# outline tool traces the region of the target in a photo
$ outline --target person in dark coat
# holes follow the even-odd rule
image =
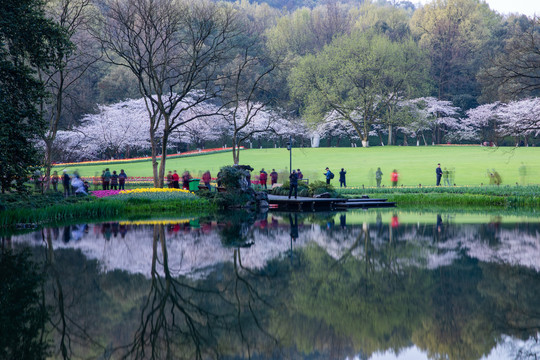
[[[274,170],[276,169],[272,169],[272,171],[270,174],[272,188],[273,186],[273,185],[277,183],[278,177],[278,173]]]
[[[105,172],[103,175],[103,180],[104,190],[109,190],[110,188],[109,186],[111,178],[111,174],[108,167],[107,169],[106,167]]]
[[[65,196],[69,196],[70,194],[70,181],[71,179],[66,170],[64,170],[62,179],[62,183],[64,188],[64,194]]]
[[[442,176],[443,173],[441,168],[441,164],[439,163],[436,169],[436,186],[440,186],[440,184]]]
[[[202,176],[202,180],[205,185],[208,189],[209,190],[211,190],[211,184],[210,186],[211,178],[211,174],[209,170],[207,170]]]
[[[330,180],[332,179],[333,175],[329,168],[327,167],[324,174],[326,179],[326,184],[330,184]]]
[[[300,169],[297,169],[298,179],[301,180],[303,179],[303,174]]]
[[[117,190],[119,175],[115,172],[117,171],[113,171],[113,175],[112,173],[110,182],[111,186],[111,190]]]
[[[339,173],[339,177],[340,187],[346,187],[346,179],[345,174],[346,176],[346,172],[343,167],[342,169],[341,167],[341,171]]]
[[[121,169],[120,173],[118,176],[119,186],[119,190],[125,190],[125,182],[127,178],[127,174],[125,173],[123,169]]]
[[[298,186],[298,175],[295,169],[289,176],[290,182],[290,186],[288,198],[290,199],[292,194],[293,189],[294,189],[295,199],[297,198]]]

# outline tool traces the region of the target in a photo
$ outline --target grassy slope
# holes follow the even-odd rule
[[[337,148],[293,148],[293,168],[301,168],[305,176],[312,180],[316,179],[323,180],[324,167],[329,166],[336,176],[332,183],[339,186],[338,177],[339,168],[344,167],[347,171],[347,186],[374,185],[373,173],[380,166],[383,172],[383,185],[390,186],[389,176],[393,168],[398,169],[400,176],[400,185],[435,185],[435,166],[439,161],[443,167],[455,168],[455,182],[459,185],[475,185],[490,183],[486,173],[486,169],[496,169],[502,177],[504,184],[515,184],[519,179],[518,169],[522,162],[527,165],[528,172],[527,183],[539,183],[540,175],[540,148],[501,148],[497,149],[477,147],[452,147],[438,146],[420,147],[411,146],[407,147]],[[209,169],[214,177],[220,167],[232,163],[232,152],[191,157],[171,159],[167,161],[167,170],[190,171],[195,175]],[[263,149],[261,150],[243,150],[240,155],[240,163],[252,165],[257,175],[260,168],[288,171],[289,161],[289,152],[285,149]],[[113,170],[125,169],[129,176],[153,176],[150,161],[108,166]],[[78,170],[82,176],[92,176],[100,173],[106,166],[69,166],[68,171]]]

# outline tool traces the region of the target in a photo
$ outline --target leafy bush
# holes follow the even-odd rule
[[[338,197],[338,193],[337,193],[332,185],[329,185],[322,181],[314,181],[308,185],[303,182],[299,182],[298,187],[298,196],[307,197],[311,197],[324,193],[329,193],[331,197]],[[289,193],[290,184],[287,180],[281,187],[277,187],[272,189],[271,194],[278,195],[287,196]]]

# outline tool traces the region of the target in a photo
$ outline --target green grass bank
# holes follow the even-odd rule
[[[494,169],[501,175],[503,184],[540,184],[540,148],[531,147],[513,148],[488,148],[477,146],[387,146],[366,148],[292,148],[292,168],[300,168],[306,177],[312,180],[323,180],[323,170],[328,166],[337,176],[331,182],[339,187],[338,173],[341,168],[347,169],[347,185],[357,187],[375,185],[374,173],[380,166],[383,173],[383,185],[390,186],[390,174],[394,168],[400,173],[399,185],[419,186],[435,185],[435,169],[438,162],[445,168],[453,168],[455,173],[455,184],[460,185],[472,185],[489,184],[488,170]],[[182,158],[167,159],[167,170],[176,170],[180,173],[187,169],[196,176],[209,169],[214,177],[222,166],[232,164],[232,152],[221,153]],[[289,151],[283,148],[276,149],[262,149],[242,150],[240,154],[240,163],[250,165],[255,168],[254,175],[257,175],[261,168],[268,170],[275,169],[282,172],[283,176],[289,171]],[[77,169],[82,176],[96,176],[106,167],[118,171],[123,168],[129,176],[153,176],[150,160],[125,164],[72,166],[54,168],[59,171],[66,169],[71,172]],[[519,167],[526,165],[527,175],[522,178],[519,173]]]

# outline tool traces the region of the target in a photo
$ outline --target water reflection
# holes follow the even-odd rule
[[[537,338],[540,328],[540,225],[535,217],[516,217],[470,214],[404,212],[393,209],[340,213],[317,213],[223,214],[211,217],[74,225],[15,236],[3,246],[17,248],[29,245],[48,276],[43,293],[51,318],[49,330],[54,341],[54,358],[155,359],[243,359],[308,358],[341,359],[395,358],[412,351],[427,358],[478,359],[483,357],[509,359],[537,356],[539,349]]]

